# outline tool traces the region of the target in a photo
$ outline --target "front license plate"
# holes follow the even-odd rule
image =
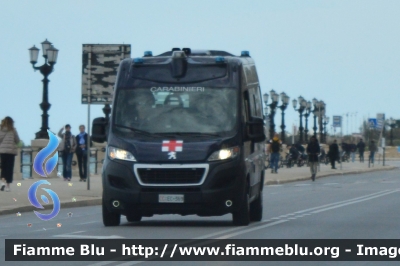
[[[177,194],[159,194],[159,203],[184,203],[184,195],[180,194],[176,195]]]

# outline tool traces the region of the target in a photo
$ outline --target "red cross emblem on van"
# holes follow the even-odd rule
[[[169,158],[167,159],[176,159],[176,152],[181,152],[183,149],[183,141],[181,140],[167,140],[162,142],[162,152],[168,152]]]

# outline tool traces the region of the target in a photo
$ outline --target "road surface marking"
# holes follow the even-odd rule
[[[52,237],[56,237],[73,238],[90,239],[117,239],[125,238],[120,236],[115,235],[107,236],[102,236],[84,235],[77,235],[63,234],[61,235],[55,235]]]
[[[94,221],[90,222],[80,223],[79,225],[89,224],[94,223],[101,223],[98,221]]]
[[[369,200],[387,195],[398,192],[400,192],[400,188],[396,190],[387,190],[370,194],[363,196],[351,199],[323,205],[295,212],[287,215],[292,215],[301,214],[302,216],[306,216],[333,209]],[[281,219],[280,221],[278,217],[274,217],[272,218],[261,222],[257,224],[246,227],[246,229],[240,228],[235,228],[229,229],[206,235],[193,239],[204,239],[227,233],[234,231],[237,231],[232,233],[220,236],[220,237],[214,239],[228,239],[240,235],[262,229],[270,227],[291,221],[293,219]],[[136,262],[128,262],[117,265],[119,266],[128,266],[138,264],[146,261],[138,261]],[[113,263],[115,262],[103,262],[101,263],[92,264],[89,266],[101,266]],[[271,223],[268,223],[271,219],[278,220]]]

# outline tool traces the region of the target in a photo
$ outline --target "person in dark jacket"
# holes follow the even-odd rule
[[[371,140],[368,149],[369,147],[370,154],[369,158],[371,163],[374,164],[374,155],[376,151],[377,153],[377,149],[378,150],[374,140]]]
[[[59,145],[59,151],[62,152],[63,173],[64,181],[71,181],[72,175],[72,160],[73,154],[76,148],[76,140],[74,135],[72,135],[71,131],[71,127],[68,123],[66,126],[61,128],[58,133],[58,135],[61,139],[61,141]],[[65,128],[65,133],[63,133],[63,132]]]
[[[86,182],[87,176],[87,152],[90,152],[90,148],[88,144],[87,146],[87,141],[88,135],[85,131],[85,126],[80,124],[79,128],[80,132],[76,137],[77,148],[76,149],[76,154],[78,162],[78,164],[80,179],[79,181],[82,182],[82,181]],[[91,142],[90,145],[91,147]]]
[[[290,157],[288,158],[290,158],[288,162],[288,167],[290,167],[297,161],[299,156],[299,152],[296,148],[295,145],[291,145],[290,147],[289,145],[289,151]]]
[[[312,175],[311,177],[312,181],[315,181],[315,177],[316,175],[317,169],[319,162],[318,157],[320,153],[320,146],[315,136],[312,136],[308,145],[307,146],[308,162],[309,162],[310,170]]]
[[[331,162],[332,169],[336,169],[335,166],[335,162],[339,157],[339,148],[336,139],[334,141],[329,147],[328,157],[330,158],[330,162]]]
[[[364,158],[365,144],[363,141],[363,139],[360,139],[358,145],[357,143],[357,147],[359,154],[360,158],[360,162],[364,162]]]
[[[355,154],[357,147],[355,143],[354,142],[353,140],[349,146],[350,150],[350,155],[352,163],[353,162],[355,161]]]

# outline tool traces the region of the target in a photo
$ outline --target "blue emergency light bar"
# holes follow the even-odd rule
[[[249,51],[242,51],[241,54],[241,56],[245,56],[244,57],[246,56],[249,57],[250,55]]]

